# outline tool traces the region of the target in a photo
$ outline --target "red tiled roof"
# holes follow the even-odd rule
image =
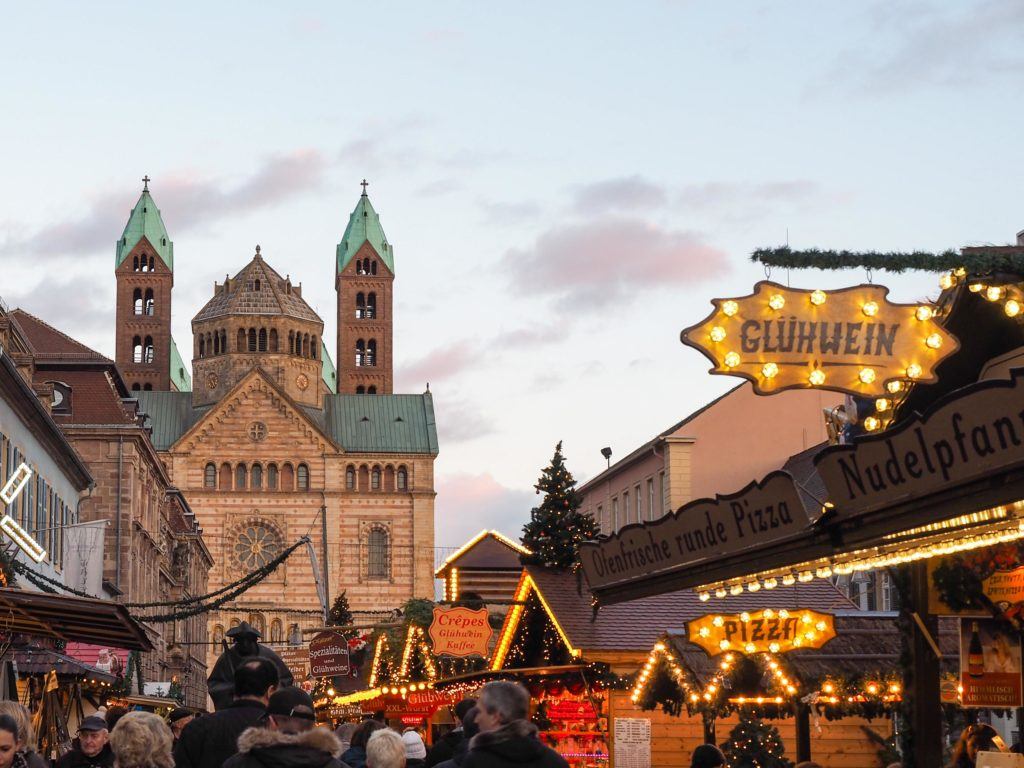
[[[558,571],[529,565],[526,570],[574,647],[585,651],[592,650],[649,651],[658,638],[668,631],[683,632],[686,622],[717,610],[731,612],[751,611],[767,608],[807,608],[821,611],[856,610],[857,606],[827,580],[817,579],[811,582],[717,600],[713,609],[710,602],[701,602],[693,590],[687,589],[601,607],[595,618],[590,604],[591,594],[586,580],[582,579],[582,592],[578,591],[576,575],[566,571]]]
[[[109,651],[112,656],[117,656],[122,664],[122,669],[126,668],[129,651],[122,649],[86,643],[70,642],[66,645],[65,654],[92,667],[96,667],[99,657],[99,653],[104,648]]]
[[[46,323],[39,318],[17,307],[10,314],[25,335],[35,355],[44,358],[61,357],[69,360],[106,362],[113,363],[109,359]]]
[[[37,369],[34,376],[34,382],[59,381],[71,388],[70,413],[53,413],[54,420],[59,424],[132,424],[134,420],[125,408],[106,371],[99,369],[63,369],[59,370],[47,369]]]

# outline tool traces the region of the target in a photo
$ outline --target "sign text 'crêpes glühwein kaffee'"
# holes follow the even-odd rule
[[[682,330],[681,341],[699,350],[713,362],[712,374],[737,375],[751,381],[757,394],[772,394],[792,388],[820,388],[871,397],[885,395],[890,382],[935,382],[935,365],[958,349],[958,341],[937,322],[932,306],[895,304],[887,301],[888,288],[870,283],[832,291],[795,289],[762,280],[750,296],[711,300],[716,309],[702,322]]]
[[[923,415],[913,417],[881,433],[857,438],[853,444],[830,447],[813,460],[839,517],[848,517],[883,507],[905,498],[920,498],[1015,465],[1024,466],[1024,369],[1012,371],[1010,380],[987,380],[956,390],[938,401]]]
[[[655,521],[628,525],[610,536],[580,545],[579,556],[590,586],[597,587],[649,577],[677,570],[694,563],[733,553],[797,535],[812,522],[801,501],[792,478],[788,473],[775,470],[759,482],[753,482],[737,493],[712,499],[696,500]]]

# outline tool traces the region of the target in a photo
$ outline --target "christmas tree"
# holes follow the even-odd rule
[[[599,530],[592,516],[579,513],[582,498],[575,488],[576,481],[566,468],[559,441],[549,467],[544,469],[535,487],[537,493],[545,495],[541,505],[532,509],[530,522],[524,526],[522,544],[534,553],[523,558],[524,562],[559,568],[567,568],[575,565],[579,543],[598,536]]]
[[[727,759],[729,768],[792,768],[793,763],[784,757],[784,747],[778,729],[756,718],[742,715],[739,723],[734,727],[722,748]]]
[[[346,591],[342,591],[335,600],[329,612],[328,621],[329,625],[334,626],[351,626],[353,622],[353,616],[350,609]]]

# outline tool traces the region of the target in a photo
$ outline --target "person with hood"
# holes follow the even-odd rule
[[[238,753],[225,762],[223,768],[349,768],[339,759],[342,752],[341,745],[336,736],[328,729],[317,727],[313,701],[305,691],[295,687],[288,687],[276,691],[270,698],[263,727],[258,726],[249,728],[238,739]]]
[[[462,764],[462,768],[568,768],[568,763],[563,757],[540,741],[537,727],[527,720],[529,705],[529,694],[522,685],[509,681],[493,681],[485,685],[481,690],[477,705],[477,721],[481,732],[472,739],[469,746],[469,752]]]
[[[430,768],[454,757],[457,749],[465,740],[463,720],[467,712],[476,705],[476,700],[472,698],[467,698],[458,702],[453,709],[453,718],[456,724],[455,728],[442,736],[436,741],[427,754],[426,765]]]
[[[367,762],[367,754],[366,747],[371,735],[376,731],[387,727],[377,719],[370,719],[360,723],[352,735],[350,746],[341,756],[341,760],[352,768],[366,768]]]
[[[73,749],[57,760],[55,768],[112,768],[114,764],[114,755],[109,744],[109,734],[107,722],[104,718],[93,715],[81,720],[78,731],[78,738],[73,741]]]
[[[464,714],[461,720],[464,734],[464,738],[456,747],[454,756],[450,759],[437,764],[436,768],[460,768],[468,752],[468,746],[471,740],[480,732],[476,718],[478,710],[476,706],[473,706]]]
[[[265,716],[270,697],[277,689],[279,681],[277,669],[273,663],[264,658],[252,658],[242,663],[235,671],[233,682],[235,700],[231,707],[194,720],[185,727],[174,748],[174,757],[176,768],[220,768],[226,760],[236,753],[238,737],[249,727],[260,724]]]
[[[702,744],[695,748],[691,758],[691,768],[724,768],[726,764],[725,756],[717,746],[713,744]]]

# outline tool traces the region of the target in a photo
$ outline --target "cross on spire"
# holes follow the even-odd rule
[[[151,179],[149,178],[147,173],[142,179],[144,183],[144,191],[148,191],[148,184]]]
[[[364,178],[361,183],[362,189],[363,187],[362,196],[367,196],[366,187],[367,189],[368,184],[367,180]]]

